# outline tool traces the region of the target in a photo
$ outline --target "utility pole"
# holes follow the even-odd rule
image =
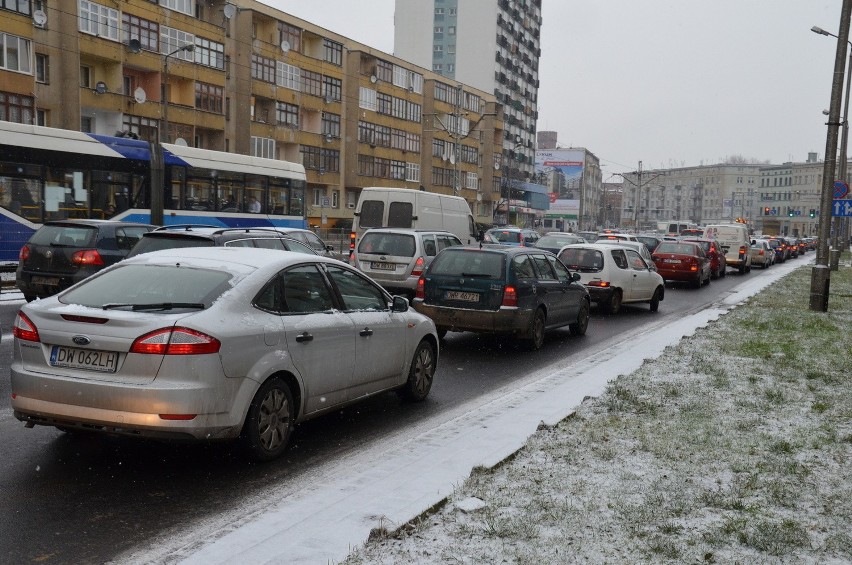
[[[637,177],[636,196],[634,210],[634,230],[638,231],[638,219],[639,201],[641,197],[642,179],[642,168],[643,162],[640,160],[638,163]]]

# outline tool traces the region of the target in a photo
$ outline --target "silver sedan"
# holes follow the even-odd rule
[[[421,401],[428,395],[438,359],[438,337],[432,320],[414,311],[403,297],[393,297],[367,277],[342,262],[329,258],[272,250],[218,247],[163,250],[126,260],[57,295],[24,305],[15,321],[13,362],[11,369],[12,406],[16,417],[28,426],[49,425],[68,432],[93,431],[145,437],[206,440],[240,438],[253,460],[270,460],[283,453],[296,423],[384,391],[395,390],[404,400]]]

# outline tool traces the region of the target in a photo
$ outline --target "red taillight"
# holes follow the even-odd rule
[[[747,253],[747,249],[744,247],[740,247],[739,251],[739,255],[742,256],[743,256]]]
[[[513,307],[517,307],[518,303],[517,293],[515,287],[510,285],[504,286],[504,292],[501,306]]]
[[[130,353],[169,355],[190,355],[218,353],[221,343],[216,339],[203,333],[187,328],[177,327],[157,330],[141,336],[134,341],[130,349]]]
[[[89,250],[82,250],[74,252],[71,257],[71,262],[76,265],[81,266],[91,265],[96,266],[103,266],[104,263],[98,251],[93,249]]]
[[[193,420],[196,416],[196,414],[159,414],[160,419],[170,421],[186,421]]]
[[[587,286],[591,286],[595,287],[606,288],[610,286],[610,282],[608,281],[593,280],[587,283],[586,282]]]
[[[425,261],[423,257],[419,257],[416,261],[412,271],[412,276],[420,276],[423,272]]]
[[[418,281],[415,293],[415,298],[421,299],[425,299],[425,279],[421,276]]]
[[[20,250],[19,255],[19,261],[23,261],[27,260],[30,254],[30,249],[28,245],[24,245]]]
[[[66,320],[69,321],[85,323],[102,324],[106,323],[108,320],[107,318],[103,318],[86,316],[65,314],[62,314],[61,317]]]
[[[762,256],[766,253],[765,252],[762,248],[759,252],[759,255]]]
[[[27,316],[19,311],[14,322],[13,329],[13,336],[17,338],[25,341],[40,342],[40,339],[37,328]]]

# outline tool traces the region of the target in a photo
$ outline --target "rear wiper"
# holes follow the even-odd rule
[[[466,273],[465,272],[461,273],[462,278],[463,277],[478,278],[490,278],[491,276],[490,274],[486,273]]]
[[[173,303],[169,302],[164,302],[162,303],[136,304],[128,303],[110,303],[102,306],[102,310],[107,310],[121,308],[129,308],[133,311],[148,310],[166,310],[187,308],[196,309],[204,309],[205,305],[201,303],[183,303],[177,302]]]

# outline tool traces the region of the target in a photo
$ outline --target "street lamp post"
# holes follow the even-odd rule
[[[827,311],[830,283],[830,271],[828,263],[828,240],[830,236],[830,220],[832,216],[833,184],[837,155],[838,130],[840,115],[841,91],[843,87],[844,67],[846,60],[846,44],[848,40],[852,10],[852,0],[843,0],[841,11],[840,22],[832,84],[827,136],[820,209],[819,238],[817,250],[816,264],[812,271],[809,308],[814,311]]]
[[[161,96],[162,118],[156,142],[151,143],[151,175],[150,182],[151,186],[150,209],[150,223],[157,225],[162,225],[164,220],[164,200],[165,170],[162,143],[168,142],[168,134],[169,122],[168,117],[169,99],[169,58],[179,52],[183,51],[190,52],[194,51],[194,44],[186,44],[175,49],[165,55],[163,61],[163,86]]]
[[[840,159],[838,177],[844,182],[846,182],[847,167],[847,147],[849,132],[848,115],[850,91],[850,83],[852,83],[852,48],[850,51],[846,81],[843,117],[842,124],[843,130],[843,134],[840,141]],[[839,259],[841,252],[839,243],[841,234],[844,241],[843,245],[846,246],[848,241],[846,234],[847,232],[847,223],[845,219],[839,219],[838,224],[843,225],[843,230],[835,226],[832,245],[833,249],[830,252],[830,270],[837,270],[839,265]],[[817,26],[813,26],[810,30],[816,33],[827,36],[831,36],[839,39],[837,36]],[[852,42],[847,39],[847,43],[852,47]]]

